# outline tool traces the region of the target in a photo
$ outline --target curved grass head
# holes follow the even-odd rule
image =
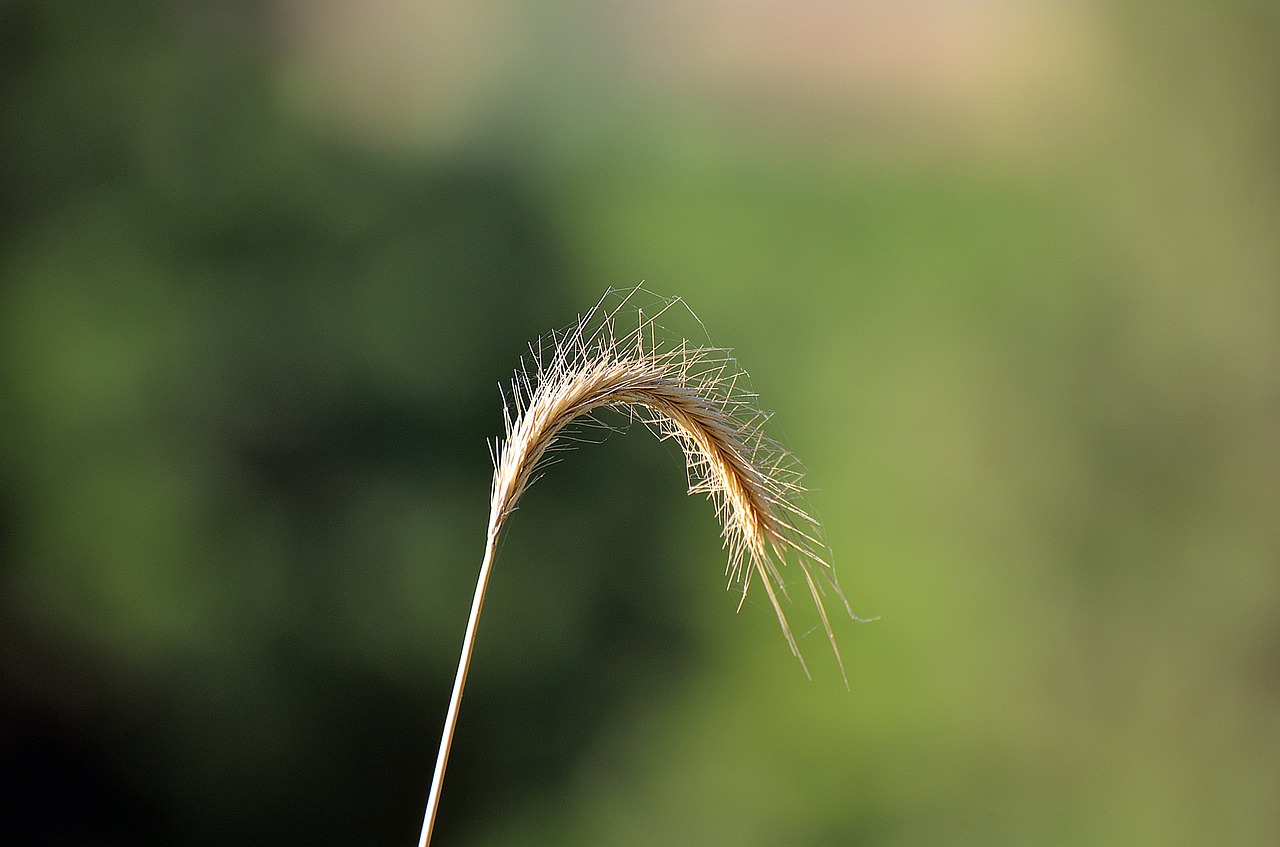
[[[803,505],[802,473],[793,455],[762,431],[769,415],[760,410],[740,368],[725,349],[666,340],[657,322],[681,300],[666,301],[649,317],[631,303],[639,288],[619,294],[610,293],[570,329],[551,333],[531,346],[531,356],[519,369],[505,405],[505,436],[497,446],[486,546],[446,721],[419,846],[428,845],[490,569],[501,530],[551,451],[564,444],[574,426],[601,425],[592,415],[602,408],[616,408],[646,423],[659,437],[680,443],[687,463],[690,493],[704,493],[714,502],[727,554],[726,574],[731,588],[740,590],[743,602],[754,585],[760,585],[776,614],[785,639],[807,675],[808,670],[783,607],[787,597],[782,568],[798,568],[819,615],[847,688],[848,681],[825,603],[828,594],[854,619],[826,556],[820,526]]]

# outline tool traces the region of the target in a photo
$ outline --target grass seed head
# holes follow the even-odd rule
[[[678,441],[686,458],[690,493],[706,494],[715,504],[727,553],[726,575],[745,597],[754,580],[760,581],[791,650],[809,674],[783,607],[786,594],[781,568],[791,562],[799,566],[847,685],[848,681],[824,601],[826,592],[835,596],[854,619],[828,562],[820,526],[803,505],[802,471],[793,455],[762,431],[769,416],[758,408],[755,395],[746,388],[745,374],[725,349],[667,341],[656,322],[681,300],[666,301],[651,317],[630,304],[639,289],[607,296],[569,329],[538,340],[515,379],[505,408],[506,434],[496,452],[489,532],[492,543],[548,454],[562,443],[570,424],[595,421],[592,414],[603,407],[617,408],[646,423],[660,438]]]

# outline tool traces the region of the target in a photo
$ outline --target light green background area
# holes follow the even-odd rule
[[[638,427],[566,454],[527,495],[500,552],[441,812],[440,844],[593,845],[1273,844],[1280,838],[1280,294],[1280,16],[1265,3],[1003,4],[915,3],[898,53],[919,58],[857,75],[856,36],[784,51],[788,39],[887,25],[894,3],[799,4],[816,24],[776,3],[710,4],[697,15],[668,4],[429,4],[428,24],[393,2],[350,16],[283,3],[246,18],[192,9],[89,13],[30,4],[36,45],[6,85],[6,223],[0,258],[0,408],[3,535],[0,595],[8,688],[88,736],[148,725],[137,742],[101,744],[110,773],[164,812],[174,833],[304,842],[403,844],[414,836],[483,540],[490,468],[484,440],[501,433],[500,390],[539,333],[568,325],[612,286],[683,297],[714,344],[733,348],[781,439],[804,463],[845,593],[875,623],[836,622],[853,690],[845,692],[821,631],[799,601],[794,614],[814,679],[806,681],[760,595],[735,616],[712,507],[683,495],[681,457]],[[949,87],[944,47],[961,42],[996,64]]]

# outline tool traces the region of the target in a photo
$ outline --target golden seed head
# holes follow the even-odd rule
[[[622,409],[641,419],[662,438],[676,439],[686,456],[690,493],[704,493],[714,502],[728,553],[727,576],[745,594],[758,575],[790,647],[808,673],[780,600],[786,595],[779,567],[791,561],[800,567],[847,685],[848,681],[823,600],[824,586],[844,602],[832,569],[825,559],[820,524],[802,507],[802,475],[794,456],[762,432],[768,415],[758,409],[741,370],[726,350],[662,341],[655,321],[680,300],[669,301],[650,318],[636,308],[634,328],[619,332],[621,312],[638,289],[631,289],[613,307],[601,302],[568,331],[555,333],[531,347],[532,357],[517,375],[506,413],[506,436],[496,452],[489,534],[494,541],[541,462],[570,424],[587,418],[603,406]]]

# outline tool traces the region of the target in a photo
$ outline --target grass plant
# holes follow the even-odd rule
[[[729,586],[740,589],[743,602],[752,583],[760,583],[774,610],[788,645],[808,676],[808,670],[783,607],[786,591],[780,568],[790,562],[797,564],[816,607],[847,688],[848,680],[823,597],[829,591],[855,620],[829,564],[819,524],[803,504],[802,473],[793,455],[762,431],[768,415],[759,409],[740,368],[725,349],[666,340],[656,321],[681,300],[664,301],[651,317],[631,303],[640,287],[607,295],[569,329],[552,333],[531,346],[531,355],[519,369],[504,407],[505,437],[494,449],[495,466],[486,544],[442,736],[418,847],[429,845],[487,584],[501,530],[553,451],[572,442],[572,431],[582,425],[606,426],[593,415],[603,408],[617,408],[651,428],[660,438],[677,440],[686,457],[690,493],[705,493],[715,504],[727,553]]]

